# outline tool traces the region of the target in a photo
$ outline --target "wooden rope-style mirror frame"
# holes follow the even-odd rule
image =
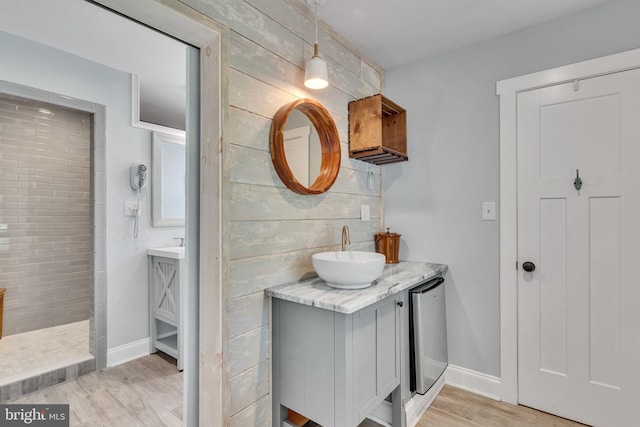
[[[274,116],[270,132],[270,148],[272,161],[275,169],[282,182],[291,190],[301,195],[320,194],[326,192],[335,182],[340,168],[341,156],[340,140],[336,126],[327,109],[316,100],[303,98],[292,102],[281,107]],[[321,147],[322,157],[320,171],[314,183],[309,187],[304,186],[296,179],[287,162],[284,146],[284,134],[286,122],[290,114],[294,109],[303,113],[311,122],[317,131]]]

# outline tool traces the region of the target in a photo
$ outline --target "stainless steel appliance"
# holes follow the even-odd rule
[[[445,300],[444,285],[444,278],[438,277],[429,280],[409,290],[410,305],[411,381],[411,390],[423,395],[437,381],[448,365]]]

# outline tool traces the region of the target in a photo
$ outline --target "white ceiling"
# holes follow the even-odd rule
[[[328,0],[318,8],[318,16],[350,42],[366,56],[387,69],[415,62],[437,54],[465,46],[567,14],[615,0]],[[142,101],[150,108],[161,108],[154,114],[169,116],[184,115],[186,79],[186,52],[184,44],[118,16],[83,0],[0,0],[0,30],[77,55],[113,68],[140,76]]]
[[[389,69],[415,62],[441,53],[469,45],[581,10],[609,2],[614,0],[326,0],[325,4],[318,6],[318,17],[323,20],[365,55],[385,69]],[[308,0],[299,0],[306,4]]]
[[[181,117],[184,124],[186,77],[186,45],[155,31],[149,29],[83,0],[0,0],[0,30],[58,49],[125,72],[139,75],[142,106],[148,117],[158,118],[155,122],[175,121],[175,117]]]

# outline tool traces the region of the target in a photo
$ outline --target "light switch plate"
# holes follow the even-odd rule
[[[496,219],[496,211],[495,202],[483,202],[482,205],[482,220],[485,221],[495,221]]]
[[[370,206],[368,205],[361,205],[361,221],[365,222],[366,221],[370,221]]]

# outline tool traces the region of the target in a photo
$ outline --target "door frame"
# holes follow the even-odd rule
[[[500,399],[512,404],[518,404],[518,296],[517,283],[518,279],[517,226],[517,97],[518,93],[603,75],[640,68],[640,48],[624,52],[513,78],[497,82],[497,94],[500,99],[500,280],[500,350],[501,382]]]
[[[205,420],[212,425],[225,425],[226,408],[223,371],[223,349],[221,263],[221,162],[220,149],[222,130],[222,97],[225,92],[221,82],[226,81],[222,64],[228,50],[229,30],[209,17],[176,0],[89,0],[200,49],[200,127],[199,178],[199,201],[187,202],[194,212],[195,225],[187,230],[187,252],[199,255],[191,258],[188,265],[190,281],[195,278],[196,286],[190,288],[195,294],[186,296],[191,300],[199,300],[198,323],[188,322],[187,338],[193,345],[187,344],[190,353],[197,356],[185,359],[185,393],[198,395],[197,399],[185,400],[184,425],[197,426],[200,420]],[[193,370],[191,359],[197,360],[198,366]],[[199,325],[206,325],[206,329],[200,329]],[[198,376],[191,376],[196,371]]]

